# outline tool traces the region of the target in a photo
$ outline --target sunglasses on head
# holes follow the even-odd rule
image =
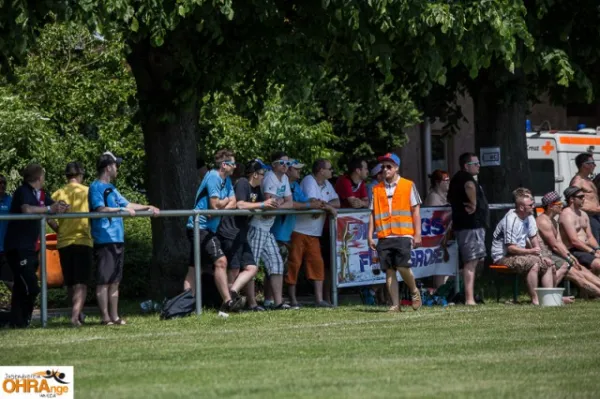
[[[291,161],[281,160],[276,160],[278,161],[274,161],[273,164],[276,164],[281,166],[285,165],[285,166],[289,167],[293,164],[292,163]]]

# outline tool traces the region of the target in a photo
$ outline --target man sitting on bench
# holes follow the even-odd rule
[[[563,205],[557,192],[553,191],[544,195],[542,202],[544,213],[540,214],[536,220],[537,226],[541,240],[542,254],[545,258],[550,258],[555,267],[554,278],[554,285],[557,286],[564,277],[572,282],[592,296],[596,297],[600,297],[600,278],[596,276],[587,269],[582,267],[577,260],[568,250],[562,241],[560,236],[558,218],[562,211]]]
[[[498,224],[494,232],[491,252],[494,263],[505,266],[519,274],[526,274],[526,282],[533,305],[539,305],[538,297],[535,290],[538,286],[538,279],[541,275],[541,285],[548,288],[553,287],[553,281],[552,264],[542,259],[537,227],[533,216],[534,202],[528,189],[520,188],[513,192],[515,208],[510,210]],[[527,242],[529,238],[530,244],[528,248]]]
[[[580,264],[588,268],[596,275],[600,275],[600,247],[592,232],[588,215],[582,211],[583,204],[585,200],[585,195],[581,187],[571,186],[564,190],[565,201],[569,205],[560,213],[559,222],[562,240],[564,244],[577,259]]]

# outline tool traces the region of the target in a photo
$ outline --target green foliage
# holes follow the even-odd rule
[[[265,102],[256,115],[256,122],[236,111],[232,97],[218,92],[204,97],[200,121],[201,131],[205,133],[201,138],[198,148],[205,158],[210,161],[217,149],[226,148],[232,149],[241,163],[258,157],[268,161],[272,152],[278,150],[286,151],[291,157],[310,163],[320,157],[325,157],[335,161],[339,154],[330,149],[337,139],[332,133],[331,124],[324,120],[319,107],[314,103],[300,103],[293,105],[284,101],[282,95],[282,87],[274,85],[269,88]]]
[[[135,83],[123,59],[123,45],[116,37],[112,42],[93,35],[83,27],[72,24],[50,24],[44,29],[34,47],[30,48],[27,65],[15,68],[15,82],[0,87],[0,137],[6,150],[0,154],[0,169],[9,175],[13,189],[19,180],[18,173],[28,162],[39,162],[47,169],[47,185],[51,191],[64,183],[64,165],[76,159],[85,165],[90,181],[95,174],[95,161],[98,155],[107,150],[111,150],[126,160],[120,171],[120,184],[137,189],[143,189],[144,150],[141,130],[134,117],[136,111],[135,92]]]

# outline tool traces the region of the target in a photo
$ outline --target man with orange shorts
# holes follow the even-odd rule
[[[297,216],[295,227],[291,237],[291,249],[289,255],[287,274],[285,280],[288,285],[291,305],[294,309],[299,307],[296,296],[296,286],[298,273],[303,261],[305,262],[307,277],[314,282],[315,303],[317,307],[332,307],[330,303],[323,300],[324,264],[320,246],[320,239],[325,221],[325,215],[320,215],[301,215]],[[313,165],[312,174],[305,177],[300,185],[306,196],[311,200],[322,201],[322,208],[333,215],[340,206],[339,198],[329,180],[332,175],[331,163],[324,159],[317,159]]]

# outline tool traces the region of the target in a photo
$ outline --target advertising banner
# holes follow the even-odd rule
[[[377,253],[369,248],[367,238],[369,214],[365,212],[339,214],[337,221],[337,238],[336,242],[338,277],[338,288],[378,284],[385,283],[385,275],[379,268]],[[421,278],[436,275],[455,275],[458,263],[458,254],[456,242],[449,241],[445,249],[441,244],[447,232],[451,219],[451,212],[449,208],[421,208],[422,230],[422,246],[412,250],[411,260],[413,272],[416,278]],[[402,281],[399,273],[398,280]],[[373,240],[377,242],[376,235]]]

